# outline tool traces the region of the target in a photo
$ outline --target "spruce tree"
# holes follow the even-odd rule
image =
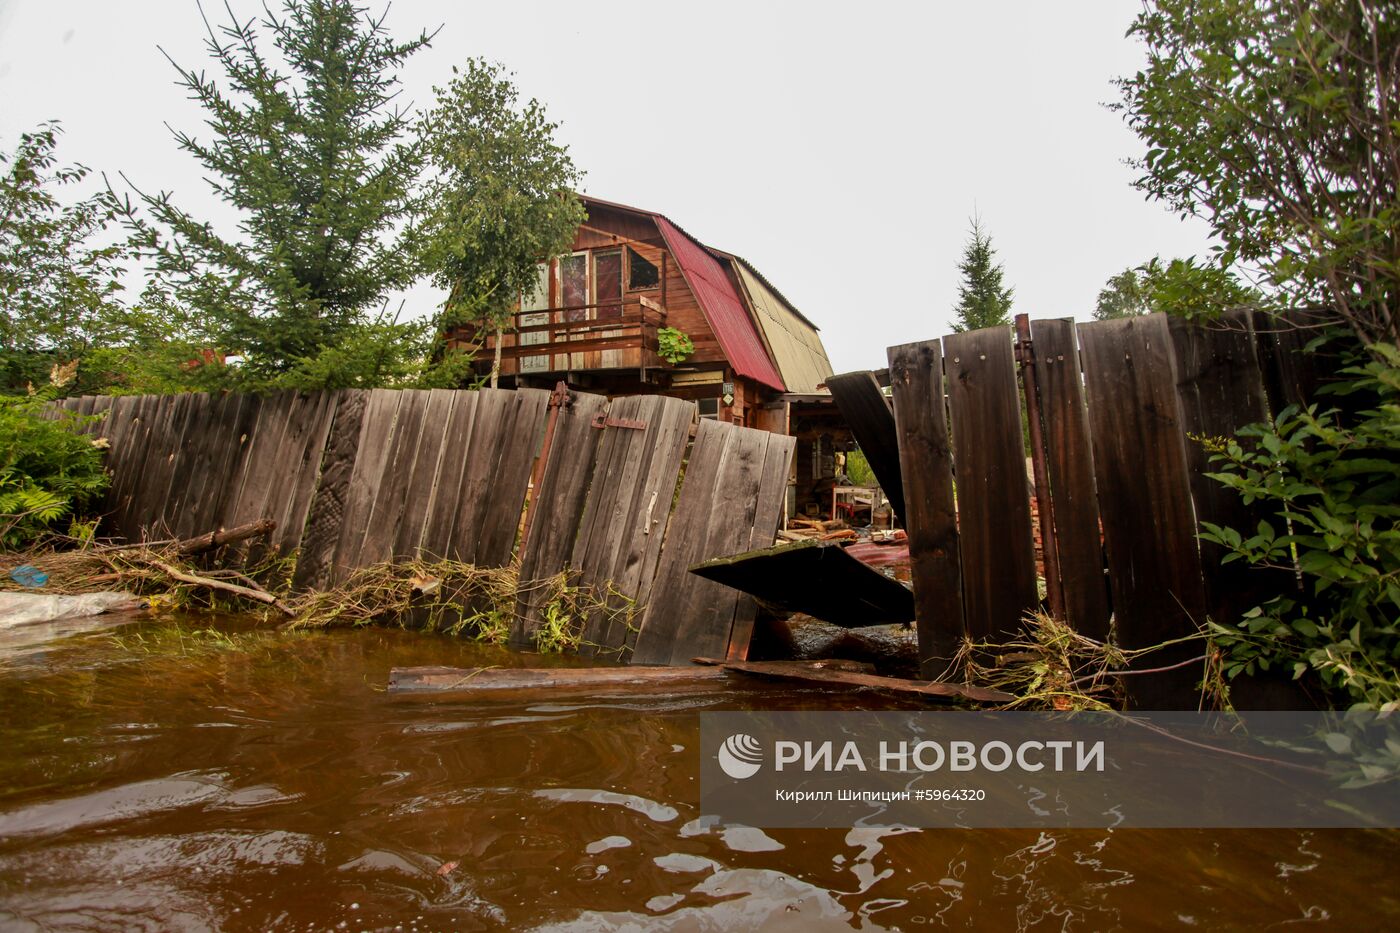
[[[269,9],[261,19],[208,28],[207,48],[223,75],[216,77],[176,64],[178,83],[206,110],[207,140],[177,130],[177,145],[200,162],[215,193],[239,212],[237,234],[225,234],[176,205],[167,191],[123,200],[124,214],[143,240],[155,283],[146,299],[194,322],[193,339],[244,358],[241,382],[273,381],[295,369],[316,373],[326,369],[325,351],[336,350],[340,359],[381,360],[383,352],[345,353],[347,342],[371,340],[396,345],[394,324],[383,319],[388,295],[412,283],[421,273],[415,247],[422,151],[412,132],[412,116],[396,101],[399,67],[432,39],[426,32],[404,42],[391,38],[383,22],[349,0],[286,0],[280,15]],[[363,380],[354,374],[326,372],[327,383],[354,384]]]
[[[996,253],[989,236],[983,229],[978,218],[972,220],[971,236],[959,265],[962,281],[959,287],[959,301],[955,307],[956,321],[952,326],[956,333],[1011,323],[1010,311],[1012,303],[1013,289],[1003,284],[1003,270],[1000,263],[995,262]]]

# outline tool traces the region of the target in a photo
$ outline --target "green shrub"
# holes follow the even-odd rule
[[[1237,439],[1210,440],[1206,445],[1221,472],[1208,474],[1233,489],[1266,516],[1249,532],[1203,522],[1203,539],[1221,544],[1228,552],[1225,561],[1244,560],[1257,567],[1278,569],[1292,575],[1298,585],[1246,613],[1243,620],[1216,620],[1214,631],[1227,651],[1226,675],[1290,668],[1295,678],[1314,670],[1323,684],[1354,705],[1400,709],[1400,459],[1400,351],[1389,345],[1373,345],[1368,360],[1340,371],[1344,380],[1329,388],[1332,393],[1353,398],[1352,412],[1312,405],[1305,410],[1287,407],[1273,421],[1242,428]]]
[[[684,332],[672,327],[665,327],[658,330],[658,355],[669,364],[675,365],[689,358],[694,351],[694,346],[690,337]]]
[[[0,396],[0,547],[11,550],[26,547],[41,537],[56,530],[61,519],[79,519],[83,510],[105,489],[108,479],[102,465],[102,452],[92,438],[73,431],[81,418],[65,411],[58,420],[47,420],[41,416],[43,407],[55,394],[53,387],[28,396]]]

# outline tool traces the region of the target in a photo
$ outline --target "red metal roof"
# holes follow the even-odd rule
[[[755,323],[719,260],[702,244],[660,213],[580,194],[580,200],[649,217],[654,220],[714,332],[734,372],[740,376],[753,379],[780,392],[786,391],[786,386],[774,362],[766,350]]]
[[[786,387],[774,363],[765,349],[755,325],[724,268],[708,250],[662,215],[652,213],[656,223],[691,289],[702,308],[733,370],[737,375],[753,379],[778,391],[786,391]]]

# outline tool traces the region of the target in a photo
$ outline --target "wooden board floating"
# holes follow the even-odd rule
[[[915,681],[877,676],[871,664],[845,660],[745,662],[696,657],[692,666],[652,667],[532,668],[470,668],[430,667],[392,668],[388,690],[394,694],[431,694],[520,690],[602,690],[617,688],[707,686],[726,683],[731,675],[774,679],[827,687],[839,686],[946,700],[959,699],[982,703],[1005,703],[1014,698],[999,691],[932,681]]]
[[[914,598],[910,589],[850,555],[838,543],[807,540],[710,560],[690,568],[690,572],[749,594],[775,609],[802,613],[845,627],[911,622],[914,617]]]
[[[1010,702],[1015,699],[1012,695],[994,689],[969,686],[933,680],[912,680],[880,676],[866,670],[853,670],[835,662],[796,662],[790,661],[746,662],[704,658],[694,658],[696,664],[714,665],[731,672],[760,677],[801,681],[807,683],[873,689],[894,693],[942,699],[959,699],[983,703],[997,704]]]

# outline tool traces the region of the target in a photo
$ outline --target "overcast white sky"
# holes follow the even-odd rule
[[[704,242],[748,258],[819,326],[836,371],[884,366],[886,346],[944,335],[956,300],[957,266],[974,209],[981,214],[1015,291],[1015,310],[1036,316],[1088,316],[1107,276],[1152,257],[1203,254],[1207,242],[1203,224],[1182,222],[1135,191],[1123,160],[1142,151],[1137,139],[1104,104],[1116,96],[1110,80],[1140,67],[1143,51],[1123,35],[1139,5],[1135,0],[1044,2],[805,3],[747,2],[667,3],[396,0],[388,24],[399,37],[443,25],[437,40],[404,71],[405,97],[425,106],[454,63],[479,55],[506,63],[523,92],[546,103],[594,195],[663,212]],[[176,86],[158,45],[184,65],[204,61],[202,22],[194,0],[0,0],[0,145],[9,150],[19,133],[48,118],[64,121],[60,158],[111,173],[124,170],[141,187],[173,190],[183,206],[220,215],[192,160],[177,151],[165,124],[198,131],[201,115]],[[428,313],[437,295],[423,288],[410,295],[417,313]],[[252,16],[261,5],[233,0],[234,10]]]

